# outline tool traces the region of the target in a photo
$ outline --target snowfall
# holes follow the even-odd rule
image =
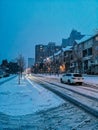
[[[86,129],[93,130],[98,130],[98,119],[89,114],[70,103],[69,102],[62,99],[53,93],[34,82],[30,80],[27,76],[23,76],[21,79],[20,84],[18,84],[18,76],[13,76],[12,74],[12,76],[5,78],[0,79],[0,130],[6,129],[33,130],[81,130],[88,130]],[[91,83],[97,86],[98,84],[98,77],[96,76],[85,76],[85,79],[84,79],[86,83]],[[61,77],[55,75],[53,79]],[[47,75],[47,78],[52,76],[51,75]],[[42,75],[45,76],[46,78],[46,75]]]

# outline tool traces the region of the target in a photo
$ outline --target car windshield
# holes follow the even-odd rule
[[[82,75],[80,74],[73,74],[74,77],[82,77]]]

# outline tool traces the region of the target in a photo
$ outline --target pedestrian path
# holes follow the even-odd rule
[[[21,115],[32,114],[36,112],[38,112],[42,110],[46,110],[50,108],[56,107],[65,102],[60,98],[54,94],[47,90],[41,86],[32,81],[32,82],[26,77],[21,78],[20,83],[21,84],[18,84],[18,80],[19,80],[18,76],[14,78],[13,79],[8,81],[1,85],[0,90],[0,112],[9,115],[17,116]]]

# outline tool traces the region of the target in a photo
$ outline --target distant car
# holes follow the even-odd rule
[[[60,79],[61,83],[75,84],[77,84],[82,85],[83,81],[83,79],[82,74],[76,73],[66,73],[65,75],[64,73]]]

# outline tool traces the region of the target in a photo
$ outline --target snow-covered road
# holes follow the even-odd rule
[[[90,84],[98,87],[98,75],[83,75],[84,79],[84,83]],[[60,80],[60,78],[62,75],[63,74],[56,75],[42,74],[35,74],[36,77],[37,75],[40,76],[54,79],[55,80]],[[33,75],[34,75],[34,74],[33,73]]]
[[[82,86],[77,86],[73,85],[75,86],[72,85],[62,84],[57,80],[51,79],[53,78],[45,77],[33,77],[31,76],[28,78],[33,79],[34,79],[41,84],[43,84],[44,85],[45,83],[45,88],[46,88],[52,91],[65,99],[69,100],[70,101],[84,109],[96,116],[98,117],[98,88],[94,88],[92,91],[92,88],[88,88],[88,89]]]
[[[67,101],[60,98],[56,95],[34,82],[29,80],[27,76],[21,79],[21,83],[22,84],[18,85],[18,77],[15,78],[5,83],[0,86],[0,128],[1,130],[6,129],[10,130],[8,129],[16,130],[14,129],[25,130],[70,130],[74,129],[81,130],[88,130],[86,129],[93,130],[91,129],[96,130],[98,129],[98,119],[89,114],[75,106]]]

